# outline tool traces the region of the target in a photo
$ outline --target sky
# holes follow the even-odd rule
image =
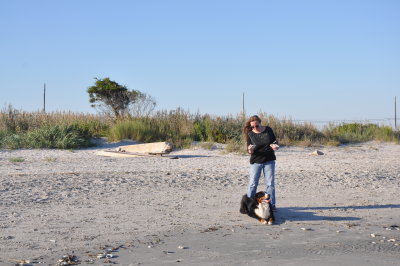
[[[246,114],[264,113],[278,117],[302,121],[368,120],[375,121],[394,121],[394,99],[400,102],[400,0],[241,0],[47,0],[0,0],[0,104],[3,108],[7,106],[26,111],[37,111],[43,109],[43,88],[46,83],[46,111],[97,112],[90,106],[87,88],[94,85],[95,79],[107,77],[128,88],[145,92],[157,101],[157,110],[173,110],[181,108],[189,112],[222,116],[238,115],[242,110],[243,100]]]

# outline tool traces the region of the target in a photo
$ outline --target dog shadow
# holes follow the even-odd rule
[[[375,205],[357,206],[351,205],[347,206],[307,207],[282,207],[274,214],[275,216],[276,224],[281,224],[287,221],[358,221],[362,218],[351,216],[326,216],[317,214],[319,211],[330,210],[338,210],[347,211],[351,212],[352,210],[375,209],[400,208],[400,204],[388,204],[386,205]]]

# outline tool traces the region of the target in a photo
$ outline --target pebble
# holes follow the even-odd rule
[[[173,254],[176,252],[170,251],[163,251],[164,254]]]
[[[79,263],[79,261],[77,257],[73,255],[65,255],[60,259],[59,259],[57,264],[55,265],[59,266],[70,265],[75,265]]]
[[[324,155],[324,153],[322,151],[316,150],[311,153],[309,154],[312,155]]]
[[[96,257],[101,259],[106,257],[106,254],[103,253],[99,253],[99,255],[98,253]]]

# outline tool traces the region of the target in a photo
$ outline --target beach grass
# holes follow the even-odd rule
[[[92,145],[91,138],[103,136],[110,125],[110,120],[102,116],[88,114],[67,112],[54,112],[50,113],[36,112],[29,112],[17,110],[10,106],[2,109],[0,113],[0,147],[9,149],[28,148],[52,148],[65,149],[87,147]]]
[[[0,147],[9,149],[28,148],[43,148],[72,149],[87,147],[93,145],[91,139],[101,137],[107,137],[109,141],[118,141],[126,139],[130,139],[142,142],[152,142],[165,141],[173,143],[176,148],[189,148],[194,141],[208,143],[219,143],[226,144],[226,152],[245,153],[245,143],[242,132],[246,116],[240,114],[236,116],[216,116],[196,114],[192,114],[180,108],[170,111],[158,111],[153,116],[133,117],[124,117],[117,120],[101,115],[67,112],[54,112],[50,113],[21,111],[9,106],[0,111]],[[387,126],[381,126],[374,124],[353,123],[336,125],[330,124],[326,126],[321,130],[310,123],[298,123],[289,118],[279,118],[261,113],[259,115],[264,124],[272,127],[281,146],[290,145],[309,147],[322,145],[335,146],[343,144],[371,141],[400,142],[400,133]]]
[[[18,163],[23,162],[26,160],[24,158],[20,157],[11,157],[13,158],[9,158],[9,161],[13,163]]]

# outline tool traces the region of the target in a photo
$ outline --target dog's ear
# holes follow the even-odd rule
[[[259,193],[258,191],[255,195],[255,198],[259,198],[264,196],[265,194],[265,192],[261,191]]]

